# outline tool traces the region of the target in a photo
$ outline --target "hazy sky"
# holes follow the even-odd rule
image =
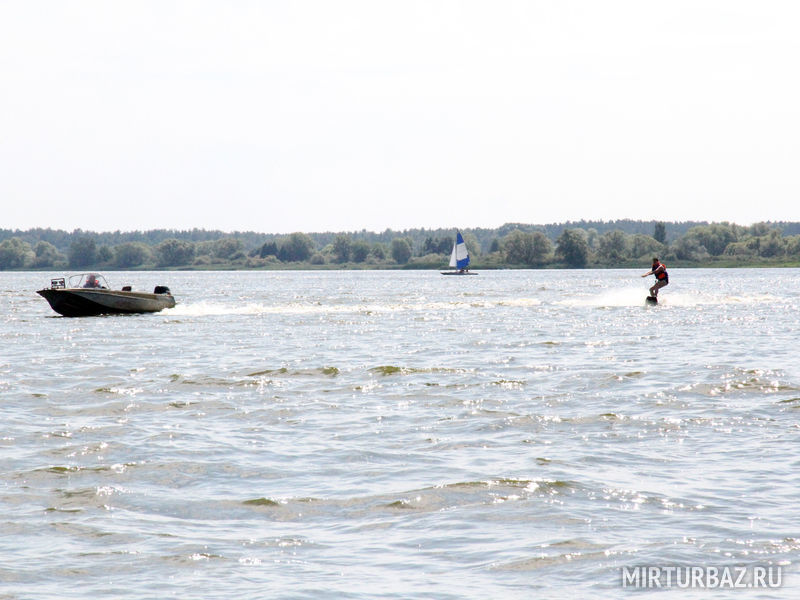
[[[495,227],[507,222],[539,223],[614,218],[751,222],[800,219],[800,2],[760,0],[612,0],[444,1],[436,0],[134,1],[0,0],[0,228],[114,229],[191,228],[277,232],[433,227]]]

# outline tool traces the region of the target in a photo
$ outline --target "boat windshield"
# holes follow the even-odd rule
[[[109,289],[109,286],[104,277],[97,273],[86,273],[78,275],[74,275],[69,278],[69,288],[82,288]]]

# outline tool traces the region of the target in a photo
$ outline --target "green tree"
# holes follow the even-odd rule
[[[684,235],[673,242],[670,247],[676,258],[681,260],[698,261],[708,259],[709,255],[706,247],[699,243],[698,239],[694,236]]]
[[[315,243],[311,237],[304,233],[296,232],[285,238],[281,242],[279,246],[278,259],[284,262],[296,262],[307,261],[311,256],[316,247]]]
[[[656,222],[654,228],[653,239],[654,239],[661,244],[666,244],[666,227],[664,222]]]
[[[617,229],[603,234],[599,239],[598,246],[599,258],[610,263],[618,263],[624,261],[628,254],[628,244],[627,235],[622,231]]]
[[[630,240],[630,255],[632,258],[649,260],[649,259],[662,253],[663,245],[650,236],[642,234],[634,234]]]
[[[369,254],[370,250],[370,246],[366,241],[362,240],[358,240],[353,243],[351,249],[351,257],[354,263],[361,263],[365,262]]]
[[[505,253],[505,260],[512,265],[528,264],[530,253],[530,245],[529,234],[516,229],[503,238],[502,246]]]
[[[464,232],[462,236],[464,240],[471,258],[481,257],[482,251],[481,245],[476,236],[471,232]],[[452,241],[447,240],[448,244],[444,246],[444,252],[449,253],[452,249]]]
[[[436,238],[428,235],[422,245],[420,251],[420,256],[423,256],[431,254],[449,254],[451,250],[453,242],[453,239],[448,237]],[[465,241],[468,245],[472,252],[472,248],[467,240],[467,236],[464,234]],[[477,245],[477,240],[475,240],[475,244]]]
[[[377,261],[385,261],[387,254],[385,246],[381,243],[377,243],[372,246],[370,251],[370,255]]]
[[[753,257],[758,255],[759,251],[759,238],[749,238],[751,239],[730,243],[726,248],[724,254],[728,256],[741,257]]]
[[[556,256],[569,266],[576,268],[581,268],[585,267],[588,261],[589,253],[589,248],[586,239],[580,230],[574,229],[565,229],[557,239]]]
[[[793,235],[785,238],[786,244],[786,251],[787,255],[794,257],[800,256],[800,235]]]
[[[69,251],[69,266],[79,268],[89,266],[96,263],[96,243],[94,239],[89,237],[84,236],[76,239],[70,244]]]
[[[598,249],[599,245],[600,236],[598,230],[595,228],[589,228],[586,232],[586,240],[590,251],[594,251]]]
[[[96,256],[96,263],[107,263],[111,262],[114,257],[114,254],[111,248],[106,245],[102,245],[97,249]]]
[[[503,247],[505,251],[507,262],[511,264],[533,266],[539,266],[545,263],[552,252],[552,244],[545,234],[541,232],[523,232],[519,230],[514,230],[503,239]]]
[[[225,260],[231,260],[237,257],[237,254],[243,252],[244,245],[240,239],[233,237],[227,237],[217,240],[214,244],[214,249],[213,253],[215,257]]]
[[[698,248],[702,247],[710,256],[718,256],[722,254],[729,243],[738,241],[738,236],[736,230],[726,222],[722,224],[714,224],[707,226],[696,226],[690,229],[683,237],[686,238],[686,243],[690,246]]]
[[[768,235],[771,227],[768,223],[760,222],[751,225],[748,231],[749,234],[755,237],[762,237]]]
[[[215,241],[207,240],[195,242],[195,257],[210,257],[214,254]],[[210,264],[210,261],[208,262],[203,261],[203,264]],[[196,260],[194,264],[197,264]]]
[[[261,247],[258,255],[262,258],[266,258],[268,256],[278,256],[278,244],[274,241],[269,242],[265,242]]]
[[[35,257],[32,265],[37,268],[56,267],[65,265],[66,261],[66,257],[58,251],[54,245],[45,241],[39,241],[34,248]]]
[[[786,254],[786,243],[779,230],[774,229],[769,232],[769,234],[760,239],[759,252],[760,256],[769,258],[783,256]]]
[[[148,246],[141,242],[128,242],[118,245],[114,249],[114,262],[115,266],[122,269],[140,266],[149,260],[152,255]]]
[[[35,255],[28,243],[16,237],[4,240],[0,245],[0,269],[19,269],[33,262]]]
[[[187,265],[191,264],[195,256],[195,247],[194,242],[170,238],[165,240],[156,246],[156,250],[157,262],[159,266],[170,266]]]
[[[349,261],[352,247],[352,242],[349,236],[341,234],[335,237],[332,250],[335,257],[336,262],[341,263],[345,263]]]
[[[411,244],[407,238],[394,238],[391,243],[391,257],[399,264],[406,264],[412,255],[412,251]]]

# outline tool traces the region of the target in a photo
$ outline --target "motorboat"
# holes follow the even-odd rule
[[[66,282],[64,277],[51,279],[51,284],[49,288],[38,290],[37,293],[46,299],[54,311],[66,317],[91,316],[106,314],[141,313],[155,312],[174,307],[176,302],[167,286],[155,286],[153,293],[134,291],[130,285],[123,286],[120,290],[113,290],[102,275],[95,273],[85,273],[71,276]]]

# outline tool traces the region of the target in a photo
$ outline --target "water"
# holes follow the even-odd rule
[[[48,284],[50,273],[0,273],[0,382],[2,481],[0,489],[0,598],[520,598],[631,597],[621,584],[621,568],[640,565],[775,565],[784,569],[781,589],[744,592],[749,599],[797,595],[800,545],[800,369],[796,344],[800,330],[798,270],[673,270],[659,307],[645,307],[642,271],[486,271],[475,277],[442,277],[432,272],[106,273],[113,287],[170,285],[179,305],[156,315],[60,318],[33,291]],[[742,597],[742,591],[672,590],[663,597]]]

